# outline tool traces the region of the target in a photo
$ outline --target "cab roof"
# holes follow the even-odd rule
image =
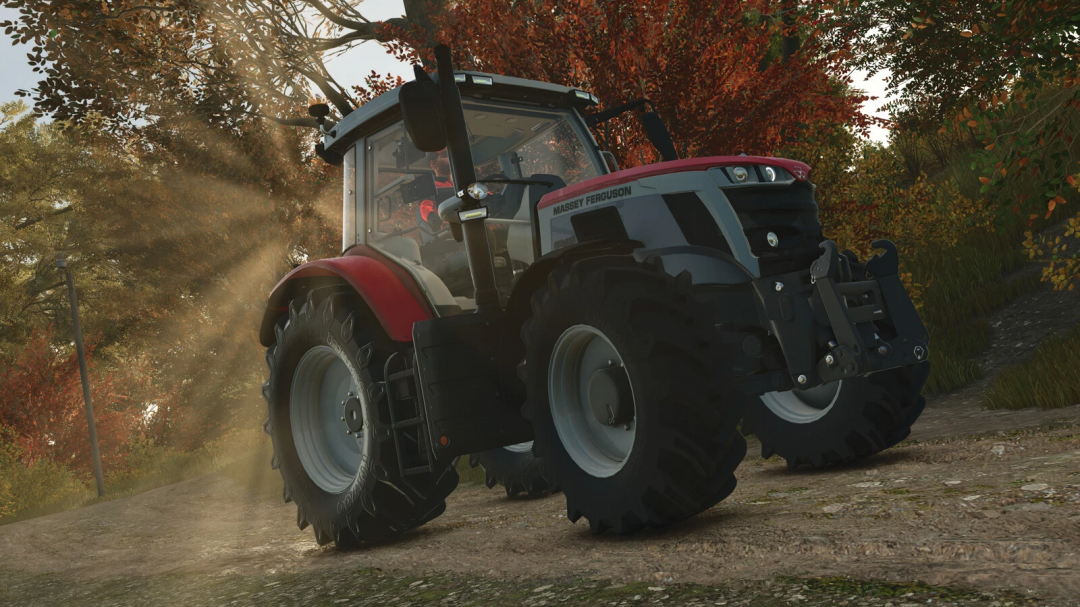
[[[583,109],[598,104],[595,97],[578,89],[555,84],[475,71],[454,71],[461,97],[488,100],[500,100],[551,107]],[[353,111],[325,134],[323,142],[327,150],[343,154],[358,140],[400,119],[398,87],[379,96]],[[430,74],[437,82],[438,74]]]

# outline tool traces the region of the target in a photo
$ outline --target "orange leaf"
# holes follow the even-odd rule
[[[981,33],[977,25],[973,25],[972,28],[972,33],[977,34]]]
[[[1007,175],[1006,168],[1002,168],[1001,170],[1000,168],[1000,174],[1001,172],[1002,176],[1006,176]]]
[[[1070,175],[1066,177],[1067,184],[1068,182],[1070,186],[1076,186],[1076,181],[1074,176]]]
[[[978,122],[974,120],[969,120],[967,123],[968,126],[973,128],[978,126]]]
[[[984,176],[980,176],[979,179],[984,185],[989,184],[991,180],[988,177]]]
[[[1055,202],[1060,205],[1060,204],[1064,204],[1067,202],[1066,201],[1062,196],[1058,195],[1050,202]]]
[[[968,30],[964,30],[959,34],[963,37],[968,38],[972,37],[972,32]]]
[[[996,146],[996,144],[995,143],[991,143],[984,148],[988,151],[989,151],[993,150]]]
[[[1020,160],[1019,165],[1021,167],[1025,166],[1028,163],[1029,159],[1028,157],[1025,157]]]
[[[1028,219],[1027,222],[1027,226],[1031,226],[1033,219],[1037,218],[1039,216],[1035,214],[1031,214]]]
[[[1054,200],[1050,200],[1048,203],[1048,212],[1047,217],[1049,217],[1049,215],[1055,208],[1057,203],[1055,198]]]

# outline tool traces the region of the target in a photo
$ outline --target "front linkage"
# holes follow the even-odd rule
[[[753,280],[753,287],[763,310],[768,330],[776,337],[786,360],[790,383],[762,376],[746,384],[747,391],[759,393],[781,389],[808,389],[838,380],[866,375],[873,372],[918,364],[926,359],[928,352],[928,334],[898,275],[898,258],[895,245],[887,240],[874,241],[873,247],[885,250],[865,263],[865,281],[853,275],[859,270],[853,254],[839,254],[835,241],[827,240],[819,245],[825,251],[807,270]],[[823,330],[831,330],[824,353],[816,345]]]

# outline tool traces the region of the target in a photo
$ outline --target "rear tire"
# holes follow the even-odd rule
[[[349,293],[324,293],[320,299],[312,291],[305,302],[293,301],[276,330],[276,343],[269,348],[266,357],[271,376],[262,389],[270,412],[263,429],[272,437],[274,451],[271,466],[280,471],[284,482],[283,499],[297,504],[297,524],[302,530],[310,524],[319,545],[334,541],[338,547],[356,547],[359,543],[384,541],[435,518],[445,510],[445,497],[456,487],[459,477],[449,462],[441,462],[436,472],[402,478],[389,425],[389,411],[382,382],[385,362],[393,352],[402,351],[402,345],[389,339],[359,298]],[[362,420],[362,430],[351,435],[344,421],[345,407],[336,401],[347,399],[350,392],[357,398],[352,409]]]
[[[594,534],[613,528],[620,534],[671,524],[707,509],[731,493],[737,483],[733,472],[745,455],[746,443],[736,428],[745,398],[723,388],[730,373],[707,307],[691,298],[689,273],[674,278],[663,272],[661,264],[640,264],[628,257],[599,257],[556,268],[532,300],[533,316],[521,329],[526,348],[527,399],[522,411],[535,428],[534,452],[552,465],[566,498],[568,519],[587,518]],[[620,378],[617,401],[620,412],[605,423],[578,397],[589,373]]]
[[[469,462],[472,467],[481,466],[485,473],[485,484],[489,489],[502,484],[508,497],[524,494],[530,497],[538,497],[559,491],[553,470],[546,466],[543,459],[535,456],[532,452],[532,441],[529,442],[486,451],[470,455]]]
[[[920,393],[929,372],[929,364],[924,362],[916,365],[883,371],[866,376],[841,380],[834,394],[821,393],[826,386],[814,389],[818,394],[802,391],[765,394],[747,412],[742,425],[743,434],[754,434],[761,443],[761,456],[766,459],[775,454],[785,459],[790,469],[806,464],[817,468],[853,462],[885,450],[905,439],[926,404]]]

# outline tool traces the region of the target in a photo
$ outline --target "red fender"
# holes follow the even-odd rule
[[[287,313],[289,301],[307,292],[300,279],[325,277],[340,279],[349,284],[364,300],[390,338],[400,342],[411,342],[413,323],[434,318],[431,309],[416,283],[408,273],[369,247],[360,245],[351,249],[342,257],[313,261],[300,266],[288,273],[273,289],[269,298],[260,333],[260,342],[267,347],[275,341],[274,324],[281,314]]]

